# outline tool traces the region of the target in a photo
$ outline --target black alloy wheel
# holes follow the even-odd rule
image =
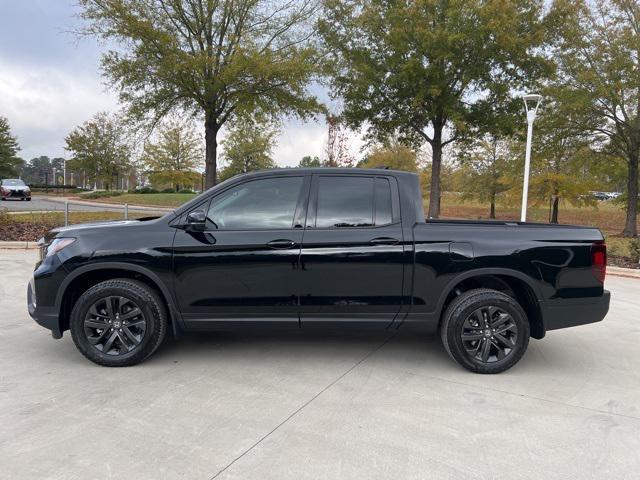
[[[79,351],[90,360],[100,365],[116,367],[135,365],[151,355],[160,345],[165,337],[168,321],[165,304],[159,293],[141,281],[123,278],[104,281],[91,287],[82,294],[73,307],[70,320],[71,335]]]
[[[509,313],[496,306],[483,306],[467,317],[462,326],[461,339],[466,351],[474,360],[486,363],[492,363],[503,360],[513,352],[518,340],[518,327]]]
[[[526,314],[522,307],[514,297],[502,292],[490,289],[475,289],[464,292],[454,299],[446,309],[440,327],[440,334],[447,353],[462,366],[471,372],[490,374],[503,372],[517,363],[523,356],[528,346],[530,334],[530,325]]]
[[[131,299],[121,296],[108,296],[98,300],[91,305],[85,317],[84,324],[84,333],[88,342],[105,355],[122,355],[130,352],[140,345],[145,335],[147,324],[144,314],[137,304]]]

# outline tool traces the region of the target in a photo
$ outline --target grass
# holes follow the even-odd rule
[[[619,235],[624,228],[625,218],[625,213],[620,205],[610,202],[599,202],[594,206],[575,207],[570,205],[560,205],[559,214],[559,223],[578,225],[593,226],[598,228],[607,236]],[[489,205],[471,201],[463,202],[457,197],[453,195],[444,195],[442,201],[441,218],[489,219]],[[520,220],[520,204],[516,205],[497,205],[496,210],[496,217],[500,220]],[[528,210],[528,220],[545,223],[549,222],[549,211],[548,207],[531,206]]]
[[[198,194],[192,193],[150,193],[146,194],[134,193],[128,193],[116,196],[101,198],[98,200],[90,200],[93,201],[98,201],[104,203],[137,205],[150,206],[173,207],[177,207],[194,198]]]
[[[64,212],[50,212],[44,213],[32,212],[26,212],[4,216],[5,221],[18,223],[39,224],[47,224],[56,226],[60,226],[64,225]],[[103,212],[69,212],[69,224],[87,223],[99,221],[120,220],[124,219],[123,213],[116,211],[105,211]],[[141,218],[150,215],[143,213],[137,213],[129,212],[129,219]]]

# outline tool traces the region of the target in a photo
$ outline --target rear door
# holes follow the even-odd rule
[[[398,185],[393,176],[318,174],[313,176],[311,196],[301,251],[301,278],[300,303],[302,324],[333,321],[374,322],[386,325],[394,319],[402,304],[403,260],[403,235],[400,220]]]

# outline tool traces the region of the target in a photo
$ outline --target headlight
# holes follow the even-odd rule
[[[45,258],[53,255],[57,253],[77,240],[74,238],[55,238],[48,246],[46,252]]]

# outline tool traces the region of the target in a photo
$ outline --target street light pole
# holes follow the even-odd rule
[[[529,184],[530,167],[531,151],[532,143],[533,123],[536,117],[537,110],[542,100],[542,95],[530,94],[523,97],[527,119],[528,128],[527,129],[527,136],[525,160],[524,177],[523,191],[521,213],[521,222],[525,222],[527,214],[528,188]]]

